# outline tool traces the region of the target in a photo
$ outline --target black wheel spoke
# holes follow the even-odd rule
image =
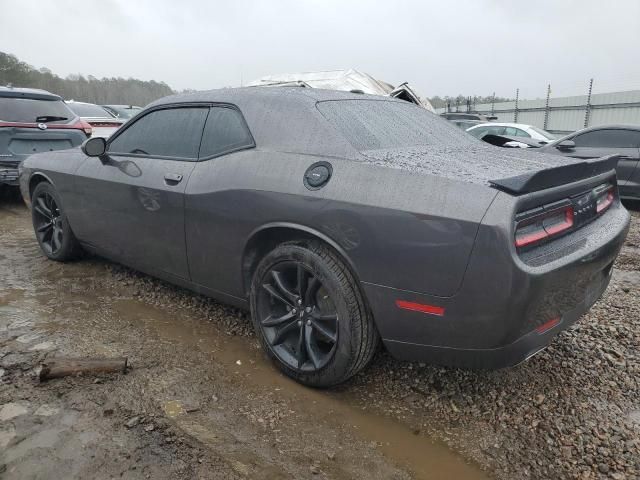
[[[312,312],[311,315],[315,320],[322,321],[322,322],[329,321],[336,321],[337,319],[337,314],[323,314],[316,312]]]
[[[322,365],[322,360],[319,354],[316,349],[317,345],[313,337],[313,331],[314,329],[312,325],[305,325],[305,345],[308,356],[310,358],[316,369],[320,368]]]
[[[263,288],[274,298],[278,300],[282,303],[291,307],[293,307],[293,303],[291,302],[287,299],[282,296],[272,285],[268,284],[263,284]]]
[[[302,265],[298,264],[296,273],[297,279],[297,290],[299,298],[304,298],[307,286],[308,277],[308,273]]]
[[[297,363],[298,368],[301,368],[307,360],[308,357],[305,339],[305,327],[299,329],[299,334],[298,343],[296,353]]]
[[[44,234],[42,237],[42,242],[48,244],[52,243],[52,239],[54,231],[53,226],[52,228],[45,230]]]
[[[272,273],[272,277],[279,292],[293,304],[295,304],[297,298],[296,294],[292,291],[286,286],[281,273],[277,271],[273,270]]]
[[[271,342],[271,345],[276,346],[281,344],[284,340],[288,333],[292,332],[299,328],[297,324],[298,320],[294,320],[287,324],[283,326],[276,330],[276,333]]]
[[[271,327],[279,325],[288,320],[295,317],[295,313],[290,311],[285,314],[281,316],[275,318],[271,315],[270,315],[262,321],[262,325],[266,327]]]
[[[321,323],[315,320],[311,322],[314,330],[318,335],[320,337],[326,342],[335,343],[337,339],[337,333],[328,328],[328,326]]]
[[[46,199],[41,196],[37,198],[37,202],[36,211],[42,215],[48,218],[52,218],[53,217],[53,213],[47,204]]]
[[[62,238],[62,232],[60,228],[54,228],[53,234],[52,237],[52,241],[54,249],[56,250],[60,248],[62,243],[61,236]]]
[[[315,305],[315,296],[321,285],[320,281],[315,277],[313,277],[309,280],[304,297],[304,301],[306,305]]]
[[[53,228],[53,223],[51,222],[47,222],[45,223],[44,223],[37,228],[37,232],[40,233],[42,233],[48,230],[49,229]]]

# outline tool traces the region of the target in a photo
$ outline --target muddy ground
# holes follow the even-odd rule
[[[43,259],[34,240],[28,212],[15,197],[0,199],[0,478],[147,478],[160,479],[229,478],[482,479],[640,478],[640,213],[634,211],[632,228],[606,294],[576,326],[561,334],[547,350],[516,368],[493,372],[474,372],[395,361],[382,351],[366,371],[342,387],[325,392],[306,389],[281,376],[260,352],[246,314],[97,258],[62,265]],[[35,369],[42,360],[58,356],[127,356],[132,367],[127,375],[94,376],[37,382]]]

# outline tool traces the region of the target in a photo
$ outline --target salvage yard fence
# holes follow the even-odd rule
[[[516,100],[507,102],[475,104],[470,98],[466,103],[450,104],[443,108],[437,109],[437,113],[450,112],[474,112],[497,116],[497,122],[508,122],[528,124],[542,128],[552,133],[562,135],[587,127],[608,124],[640,124],[640,90],[592,94],[592,81],[586,95],[559,97],[552,97],[550,85],[547,89],[546,99],[524,100],[519,98],[519,91],[516,91]]]

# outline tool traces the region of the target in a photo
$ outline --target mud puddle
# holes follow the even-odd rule
[[[412,478],[429,480],[450,477],[463,480],[487,479],[486,474],[440,443],[393,420],[365,411],[350,404],[348,400],[348,393],[315,390],[299,385],[281,374],[267,360],[253,338],[249,339],[227,336],[216,327],[184,311],[170,311],[152,306],[136,299],[121,298],[113,301],[109,307],[122,323],[134,324],[148,334],[140,342],[151,342],[159,348],[170,348],[204,354],[204,359],[212,365],[223,368],[239,388],[256,392],[269,392],[291,405],[297,405],[299,410],[312,412],[312,424],[322,424],[327,428],[348,430],[364,443],[380,452],[391,462],[411,472]],[[184,416],[184,407],[179,400],[167,397],[163,407],[166,415],[184,426],[186,430],[196,434],[199,440],[216,444],[221,440],[214,435],[198,434],[203,429],[193,425],[193,420]],[[102,324],[95,324],[85,312],[81,315],[68,313],[69,317],[64,322],[64,327],[81,331],[89,326],[100,331],[119,327]],[[51,331],[59,331],[63,325],[59,320],[44,325]],[[119,354],[107,345],[103,350],[103,354]],[[65,303],[63,298],[58,300]]]

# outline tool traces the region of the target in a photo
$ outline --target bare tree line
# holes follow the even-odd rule
[[[175,93],[165,82],[146,81],[130,78],[105,78],[99,79],[92,76],[70,75],[65,78],[60,77],[46,68],[38,69],[20,60],[14,55],[0,52],[0,86],[11,85],[15,87],[23,87],[43,89],[61,96],[65,99],[101,104],[127,104],[143,106],[159,98]]]

